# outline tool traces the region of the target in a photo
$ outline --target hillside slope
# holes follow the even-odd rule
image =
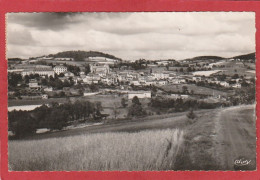
[[[60,52],[56,54],[51,54],[47,56],[56,58],[60,57],[58,58],[66,58],[64,57],[70,58],[74,58],[75,61],[83,61],[86,59],[84,58],[95,57],[103,57],[117,60],[121,60],[120,58],[116,57],[113,55],[108,54],[96,51],[63,51],[65,52]]]

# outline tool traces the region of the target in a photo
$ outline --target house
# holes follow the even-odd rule
[[[128,99],[133,99],[135,96],[141,99],[144,98],[151,98],[151,91],[131,91],[129,92],[128,93]]]
[[[129,83],[136,86],[140,86],[141,85],[138,79],[136,78],[135,78]]]
[[[83,95],[86,96],[91,96],[99,94],[99,92],[84,92]]]
[[[167,73],[155,72],[157,73],[152,73],[152,75],[153,75],[155,79],[160,80],[161,79],[165,79],[169,78],[170,75]]]
[[[85,72],[81,71],[80,70],[80,74],[79,72],[80,76],[82,75],[85,75]]]
[[[237,84],[233,84],[232,87],[235,88],[241,88],[241,84],[239,83],[235,83]]]
[[[185,99],[189,98],[189,95],[177,94],[171,94],[171,97],[175,99]]]
[[[224,81],[220,81],[222,82],[219,83],[221,86],[228,87],[230,86],[228,82]]]
[[[48,99],[48,95],[47,94],[43,94],[42,97],[42,99]]]
[[[157,84],[161,86],[164,85],[168,84],[167,83],[167,81],[163,80],[159,80],[161,81],[157,81]]]
[[[55,66],[53,69],[56,74],[58,74],[58,75],[62,73],[67,72],[67,67],[60,65],[59,66]]]
[[[186,80],[181,78],[176,78],[174,79],[170,79],[169,82],[173,84],[181,84],[186,82]]]
[[[202,80],[203,79],[199,76],[195,76],[191,78],[193,79],[191,80],[198,82]]]
[[[29,82],[29,87],[30,89],[34,89],[38,90],[42,87],[39,85],[38,86],[38,81],[35,79],[30,79]]]
[[[108,74],[110,71],[109,65],[106,64],[102,65],[96,65],[90,64],[90,72],[96,74],[100,74],[98,73],[104,74]]]
[[[150,85],[148,86],[155,85],[158,83],[156,81],[152,80],[147,80],[145,83],[145,85]]]
[[[20,74],[23,76],[34,74],[39,74],[41,76],[49,76],[47,77],[53,76],[54,78],[54,72],[51,66],[38,65],[33,67],[23,69],[22,73]]]
[[[74,73],[68,71],[64,73],[64,76],[67,77],[74,77]]]
[[[60,58],[55,58],[55,60],[60,61],[73,61],[75,59],[73,58],[68,58],[64,57],[66,58],[58,57]]]
[[[91,84],[93,83],[96,84],[101,80],[100,76],[92,73],[89,73],[86,77],[82,79],[84,83]]]
[[[48,92],[52,92],[53,91],[53,87],[47,87],[43,89],[45,90],[43,91]]]

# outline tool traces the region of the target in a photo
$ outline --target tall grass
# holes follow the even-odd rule
[[[169,170],[173,169],[178,155],[183,149],[182,148],[184,132],[177,129],[168,129],[164,130],[144,131],[132,133],[122,132],[96,134],[82,135],[70,137],[54,138],[50,139],[38,140],[12,141],[9,142],[9,160],[10,170],[19,171],[41,171],[45,170],[50,171],[59,171],[63,170],[68,171],[107,170],[125,170],[129,171],[136,170]]]

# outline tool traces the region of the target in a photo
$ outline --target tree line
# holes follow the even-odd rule
[[[192,99],[186,100],[184,102],[184,100],[180,98],[174,99],[156,98],[152,98],[150,103],[149,106],[153,108],[155,108],[159,110],[166,109],[174,109],[175,112],[180,112],[189,110],[190,108],[195,109],[212,109],[223,106],[227,106],[227,104],[219,103],[208,103],[203,101],[191,100]]]
[[[52,130],[60,130],[65,127],[75,122],[97,121],[101,120],[103,116],[100,112],[103,110],[101,102],[95,102],[95,103],[87,101],[80,101],[78,100],[73,103],[69,102],[62,104],[56,103],[58,102],[54,102],[49,106],[43,105],[31,111],[19,111],[13,110],[15,111],[8,112],[8,127],[10,131],[12,131],[15,137],[21,137],[35,133],[37,129],[46,128]]]

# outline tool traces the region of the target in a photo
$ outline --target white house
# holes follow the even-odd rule
[[[60,74],[66,72],[67,72],[67,67],[63,66],[55,66],[53,69],[55,73],[59,75]]]
[[[233,84],[232,87],[237,88],[241,88],[241,84],[239,83],[235,83],[237,84]]]
[[[70,72],[69,73],[68,71],[64,73],[64,76],[67,77],[74,77],[74,73]]]
[[[171,94],[171,97],[175,99],[180,99],[178,98],[182,99],[186,99],[189,98],[189,95],[177,94]]]
[[[40,89],[41,87],[42,86],[38,85],[38,83],[36,79],[30,79],[29,84],[29,88],[32,89]]]
[[[43,89],[45,90],[43,91],[48,92],[52,92],[53,91],[53,87],[47,87]]]
[[[60,61],[73,61],[75,59],[73,58],[55,58],[55,60]]]
[[[222,86],[227,87],[229,87],[229,83],[225,81],[221,81],[219,84]]]
[[[24,76],[32,74],[39,74],[41,76],[54,76],[54,72],[51,67],[51,66],[38,65],[34,67],[31,67],[23,69],[21,75]]]
[[[157,81],[157,84],[161,86],[164,85],[168,84],[167,83],[167,81],[163,80],[159,80],[161,81]]]
[[[132,99],[136,96],[139,98],[151,98],[151,91],[132,91],[128,92],[128,99]]]

